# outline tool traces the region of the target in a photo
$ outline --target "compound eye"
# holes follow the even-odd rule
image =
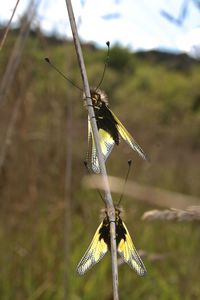
[[[97,100],[95,95],[92,99],[95,104],[97,103]]]

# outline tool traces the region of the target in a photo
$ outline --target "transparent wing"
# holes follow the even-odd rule
[[[137,143],[131,135],[123,125],[120,121],[110,109],[110,111],[111,113],[117,123],[117,128],[120,135],[129,146],[141,156],[144,160],[148,160],[148,159],[144,151],[143,150]]]
[[[92,171],[96,173],[100,173],[99,163],[97,155],[97,153],[93,137],[93,134],[89,118],[88,119],[88,150],[86,159],[88,163],[89,168],[93,170]],[[111,152],[115,143],[113,139],[109,133],[102,129],[99,129],[99,140],[103,156],[105,162]]]
[[[103,223],[101,223],[98,228],[93,238],[93,239],[86,252],[79,263],[77,267],[77,271],[78,275],[83,275],[96,264],[100,261],[107,252],[108,251],[108,247],[106,243],[105,243],[103,239],[99,240],[99,236],[100,236],[99,232],[101,228],[103,225]]]
[[[89,118],[89,115],[88,118],[88,148],[86,156],[86,160],[88,164],[88,166],[91,170],[92,162],[93,161],[95,156],[96,156],[94,152],[93,145],[93,135],[91,126]],[[96,161],[96,165],[98,162],[98,158],[96,157],[97,163]],[[100,172],[95,172],[98,173]]]
[[[125,229],[126,230],[125,239],[121,239],[120,243],[119,243],[117,251],[124,261],[125,262],[133,269],[137,272],[138,275],[143,276],[146,274],[146,269],[142,261],[133,244],[132,240],[124,222],[122,222],[123,226]]]

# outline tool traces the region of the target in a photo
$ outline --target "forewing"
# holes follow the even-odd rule
[[[145,160],[147,160],[147,157],[144,151],[143,150],[137,143],[131,135],[123,125],[120,121],[111,110],[110,110],[117,124],[117,128],[120,135],[129,146],[135,151]]]
[[[123,239],[122,238],[118,245],[118,249],[117,249],[119,254],[122,258],[130,267],[136,271],[138,275],[143,276],[146,274],[146,269],[142,261],[133,244],[132,240],[124,222],[122,222],[124,228],[126,232],[125,236],[125,240]]]
[[[103,239],[99,239],[100,235],[99,231],[103,225],[103,221],[99,226],[93,238],[93,239],[86,252],[79,263],[77,267],[77,271],[78,275],[83,275],[96,264],[100,261],[107,252],[108,251],[108,247],[106,243],[105,243]]]
[[[88,119],[88,150],[86,160],[87,158],[88,165],[91,170],[96,173],[100,173],[99,161],[98,160],[97,153],[94,141],[93,134],[89,118]],[[105,162],[112,150],[114,145],[114,141],[110,134],[104,130],[100,128],[98,131],[99,133],[99,140],[103,156]]]

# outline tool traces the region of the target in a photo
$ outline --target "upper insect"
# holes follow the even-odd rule
[[[145,160],[148,158],[143,150],[135,140],[108,106],[108,99],[105,93],[99,89],[91,89],[91,97],[98,129],[99,135],[99,140],[104,160],[105,162],[114,147],[114,144],[118,145],[122,139],[135,151]],[[88,119],[88,150],[86,160],[88,162],[88,166],[93,172],[98,173],[100,172],[99,164],[95,145],[93,135],[89,117]]]

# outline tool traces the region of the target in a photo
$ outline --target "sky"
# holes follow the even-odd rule
[[[72,0],[76,20],[77,20],[81,39],[86,42],[93,42],[104,48],[106,41],[110,40],[111,45],[116,43],[129,48],[134,51],[143,50],[160,49],[164,51],[175,52],[187,52],[191,55],[200,57],[200,1],[196,0],[120,0]],[[39,2],[37,16],[34,22],[35,25],[40,25],[43,31],[49,34],[53,33],[63,37],[71,37],[71,32],[68,19],[65,0],[35,0]],[[0,15],[0,24],[7,22],[10,16],[17,0],[6,0],[1,8]],[[23,14],[27,7],[29,2],[28,0],[20,0],[13,22],[15,25]]]

